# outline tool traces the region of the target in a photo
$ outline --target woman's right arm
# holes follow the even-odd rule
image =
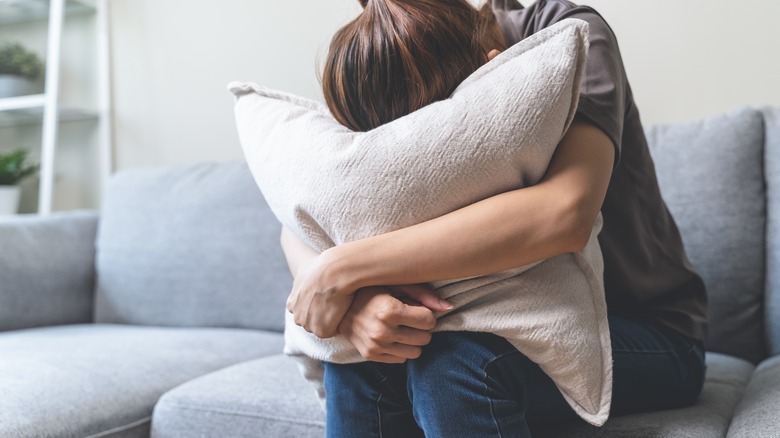
[[[343,315],[331,306],[321,304],[333,299],[350,295],[360,288],[375,285],[412,284],[489,274],[581,249],[587,242],[603,202],[610,178],[615,156],[615,148],[609,137],[597,127],[585,121],[575,121],[556,150],[545,177],[539,184],[494,196],[432,220],[403,229],[333,247],[316,258],[296,281],[288,307],[296,316],[296,322],[307,330],[322,337],[333,336]]]

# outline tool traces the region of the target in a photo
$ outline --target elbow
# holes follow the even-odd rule
[[[567,240],[569,252],[575,253],[584,249],[590,241],[592,226],[587,226],[587,224],[581,223],[571,229]]]
[[[560,217],[564,218],[561,227],[562,232],[561,241],[565,252],[570,253],[578,252],[584,249],[590,241],[597,215],[593,215],[585,209],[575,203],[572,203],[565,207],[564,212]]]

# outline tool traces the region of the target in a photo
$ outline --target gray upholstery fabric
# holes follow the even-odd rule
[[[754,368],[752,364],[737,358],[715,353],[707,353],[707,373],[703,391],[695,405],[685,408],[673,410],[622,416],[610,418],[602,428],[597,428],[582,422],[574,424],[556,425],[543,430],[534,430],[534,438],[603,438],[607,437],[622,438],[710,438],[725,437],[729,426],[730,419]]]
[[[104,203],[98,236],[97,251],[98,284],[95,319],[99,322],[170,326],[217,326],[283,330],[284,303],[292,283],[279,243],[281,227],[265,203],[244,162],[208,163],[155,170],[133,170],[120,173],[110,183]]]
[[[762,362],[756,369],[748,384],[743,397],[736,409],[728,434],[728,438],[780,438],[780,356],[776,356]]]
[[[767,274],[765,304],[767,338],[771,355],[780,354],[780,108],[767,108],[764,110],[766,139],[765,152],[765,167],[767,198]]]
[[[89,322],[92,318],[92,310],[94,282],[94,246],[97,224],[97,215],[91,212],[56,213],[48,217],[30,216],[16,216],[0,220],[0,305],[0,331],[48,325]]]
[[[114,430],[109,436],[141,436],[148,431],[153,405],[164,392],[190,379],[239,362],[278,353],[282,350],[283,339],[279,333],[239,329],[194,329],[89,324],[29,329],[0,333],[0,436],[20,438],[33,437],[82,437]]]
[[[763,170],[763,119],[760,111],[743,109],[695,123],[653,127],[647,130],[662,193],[680,229],[690,260],[704,278],[708,291],[710,315],[710,334],[706,343],[707,349],[744,358],[756,363],[766,356],[763,327],[765,222],[765,200]]]
[[[324,414],[312,386],[300,375],[295,361],[283,355],[278,355],[236,365],[191,381],[165,394],[155,407],[152,423],[152,438],[188,438],[192,437],[209,438],[255,438],[260,437],[291,438],[324,437]]]
[[[199,378],[178,387],[163,396],[155,408],[152,424],[152,438],[217,437],[322,437],[324,430],[324,415],[312,389],[299,374],[294,361],[282,355],[278,355],[236,365]],[[696,405],[683,409],[611,418],[602,429],[580,422],[535,431],[535,437],[559,438],[574,437],[658,438],[663,437],[709,438],[725,437],[733,411],[754,368],[752,364],[740,359],[710,352],[707,356],[708,370],[704,389]]]

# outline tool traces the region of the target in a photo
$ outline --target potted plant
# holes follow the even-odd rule
[[[0,153],[0,216],[12,214],[16,214],[18,210],[20,191],[18,183],[27,177],[35,174],[38,170],[38,166],[29,164],[27,162],[28,151],[19,149],[8,153]]]
[[[43,63],[37,55],[18,43],[4,41],[0,41],[0,98],[32,94],[41,91],[41,84],[38,80],[44,68]]]

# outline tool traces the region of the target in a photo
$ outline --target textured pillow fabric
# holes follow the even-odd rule
[[[555,149],[574,116],[587,52],[587,22],[567,19],[510,48],[467,78],[450,97],[368,132],[354,132],[340,125],[322,104],[250,84],[232,83],[229,89],[237,96],[236,115],[240,139],[253,176],[279,220],[317,250],[420,223],[499,193],[534,184],[542,178]],[[453,303],[456,309],[440,317],[436,330],[460,330],[490,332],[503,336],[550,375],[574,410],[590,423],[601,424],[607,419],[611,397],[611,354],[602,279],[603,265],[596,235],[602,223],[598,220],[587,248],[575,254],[566,254],[537,264],[486,276],[435,283],[440,295]],[[321,360],[345,363],[363,360],[354,348],[342,337],[320,340],[288,320],[286,327],[286,353],[300,357],[306,377],[317,382],[321,377]]]

